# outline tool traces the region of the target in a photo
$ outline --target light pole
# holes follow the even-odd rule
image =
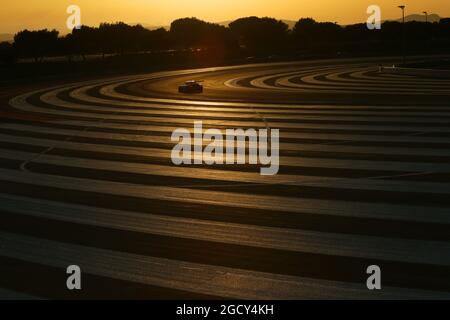
[[[405,5],[401,5],[397,7],[402,10],[402,48],[403,64],[405,64],[405,28],[405,10],[406,6]]]
[[[425,16],[425,22],[428,23],[428,12],[426,11],[423,12]]]

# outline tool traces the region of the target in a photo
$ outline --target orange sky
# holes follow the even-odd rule
[[[313,17],[317,20],[338,22],[344,24],[366,21],[366,8],[373,3],[382,7],[383,19],[389,19],[398,17],[400,13],[397,4],[407,4],[407,13],[420,13],[425,10],[431,13],[437,13],[445,17],[450,15],[450,0],[314,0],[71,0],[14,0],[12,1],[2,1],[0,15],[0,33],[14,33],[21,29],[56,28],[66,34],[65,23],[67,18],[66,9],[68,5],[73,4],[79,5],[82,10],[82,23],[88,25],[97,25],[101,22],[109,22],[122,21],[130,23],[143,23],[153,25],[168,25],[173,20],[180,17],[193,16],[209,21],[216,22],[252,15],[273,17],[294,20],[304,17]]]

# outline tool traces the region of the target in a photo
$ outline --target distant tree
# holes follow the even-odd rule
[[[400,52],[402,46],[402,42],[403,26],[401,22],[393,21],[387,21],[382,24],[380,41],[379,45],[383,47],[385,51],[389,51],[389,50],[393,51]]]
[[[68,34],[64,36],[59,38],[58,39],[58,46],[57,44],[58,50],[58,54],[62,56],[66,56],[69,61],[72,61],[73,57],[76,53],[75,52],[77,51],[74,43],[72,38],[72,34]]]
[[[98,35],[99,43],[98,41],[99,51],[102,53],[103,57],[108,53],[114,53],[116,45],[114,37],[112,30],[113,30],[112,25],[108,23],[101,23],[99,27],[98,28]]]
[[[147,31],[144,35],[143,43],[146,50],[159,50],[168,49],[170,45],[170,37],[169,33],[166,29],[162,28],[159,28],[155,30],[147,30]]]
[[[450,18],[442,18],[439,23],[433,23],[432,26],[434,30],[435,28],[435,34],[438,34],[440,37],[445,38],[448,40],[446,41],[450,41]]]
[[[366,23],[357,23],[359,24],[348,25],[343,28],[340,41],[341,42],[340,49],[345,53],[364,53],[369,54],[374,51],[379,51],[384,49],[380,44],[381,34],[381,30],[373,29],[375,30],[369,30]]]
[[[266,17],[262,18],[254,17],[247,17],[236,20],[229,24],[230,31],[239,39],[240,46],[245,49],[248,53],[261,54],[275,53],[284,51],[286,47],[289,31],[288,33],[289,26],[281,21],[271,18]]]
[[[194,18],[184,18],[176,20],[171,24],[170,33],[170,40],[172,47],[176,48],[191,49],[195,49],[200,52],[193,58],[197,59],[203,63],[219,63],[229,56],[233,56],[238,48],[238,43],[229,28],[216,24],[210,23]]]
[[[113,24],[103,23],[98,27],[97,41],[103,54],[108,53],[114,53],[123,54],[127,52],[134,52],[141,51],[144,47],[145,35],[147,34],[148,30],[139,25],[134,26],[130,26],[122,22],[112,23]]]
[[[66,37],[69,42],[68,47],[71,48],[73,53],[82,56],[83,60],[86,60],[86,55],[94,53],[99,52],[99,35],[98,30],[99,29],[85,26],[82,26],[78,29],[73,29],[72,33]]]
[[[145,40],[147,36],[148,35],[149,35],[151,31],[147,29],[145,29],[142,25],[138,24],[139,25],[132,26],[127,28],[128,39],[128,43],[126,47],[126,51],[133,52],[139,52],[146,51]]]
[[[301,18],[291,32],[284,22],[271,18],[246,17],[234,21],[227,27],[193,18],[184,18],[173,21],[169,31],[162,28],[149,30],[140,25],[131,26],[122,22],[112,23],[103,23],[98,27],[83,26],[79,29],[75,29],[69,34],[58,38],[58,32],[54,30],[22,31],[15,35],[13,45],[6,43],[0,43],[0,60],[10,62],[19,57],[30,57],[37,61],[48,55],[66,55],[70,62],[74,55],[79,55],[86,59],[86,54],[117,54],[147,52],[158,53],[153,57],[157,61],[191,61],[206,64],[220,63],[226,59],[251,55],[263,56],[304,52],[313,56],[332,55],[343,53],[351,55],[360,54],[397,54],[401,53],[403,30],[405,34],[408,53],[450,53],[450,18],[442,19],[437,23],[408,22],[404,25],[394,21],[383,22],[381,30],[368,30],[365,23],[343,26],[330,22],[317,22],[311,18]]]
[[[20,32],[15,35],[14,40],[14,46],[20,56],[25,57],[32,57],[37,62],[43,59],[43,57],[50,55],[56,52],[58,42],[58,38],[59,32],[55,30],[50,31],[46,29],[42,30],[34,31],[25,30]]]
[[[292,39],[294,42],[294,46],[300,49],[327,51],[336,50],[344,35],[344,31],[342,27],[335,23],[329,22],[317,22],[313,19],[309,18],[303,18],[298,21],[294,27],[292,34]]]
[[[7,64],[12,64],[14,61],[15,63],[15,53],[14,48],[12,44],[8,42],[0,42],[0,63]]]
[[[170,28],[170,36],[173,44],[186,48],[200,46],[205,46],[213,44],[214,42],[223,41],[225,34],[227,31],[225,27],[200,20],[196,18],[184,18],[173,21]]]

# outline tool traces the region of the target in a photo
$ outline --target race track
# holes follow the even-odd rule
[[[80,82],[25,93],[10,100],[10,107],[28,119],[0,118],[0,197],[2,222],[0,226],[0,297],[47,298],[190,298],[286,299],[351,298],[375,299],[400,298],[450,298],[450,80],[378,73],[378,63],[390,64],[389,58],[268,64],[163,72]],[[275,176],[261,176],[255,165],[173,166],[170,156],[173,146],[170,137],[175,128],[192,128],[195,120],[202,120],[205,128],[262,128],[281,129],[280,172]],[[83,272],[83,291],[75,292],[66,290],[66,268],[70,265],[79,265]],[[381,266],[383,287],[382,291],[368,291],[366,268],[373,264]],[[200,95],[178,94],[177,86],[190,79],[204,80],[205,92]]]

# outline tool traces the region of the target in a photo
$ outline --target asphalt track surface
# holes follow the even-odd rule
[[[165,72],[74,83],[25,93],[9,100],[10,107],[28,116],[27,121],[4,117],[0,122],[0,298],[113,298],[164,299],[168,298],[319,299],[347,299],[450,298],[450,80],[382,74],[378,72],[378,63],[390,64],[390,59],[362,59],[255,65]],[[281,129],[281,172],[275,176],[261,176],[255,165],[174,166],[170,159],[172,131],[178,127],[192,128],[194,120],[202,120],[205,128],[264,128]],[[81,266],[83,291],[67,291],[65,268],[73,264]],[[366,268],[373,264],[381,266],[383,290],[370,292],[366,287]],[[177,85],[191,79],[204,81],[205,93],[200,95],[177,94]]]

